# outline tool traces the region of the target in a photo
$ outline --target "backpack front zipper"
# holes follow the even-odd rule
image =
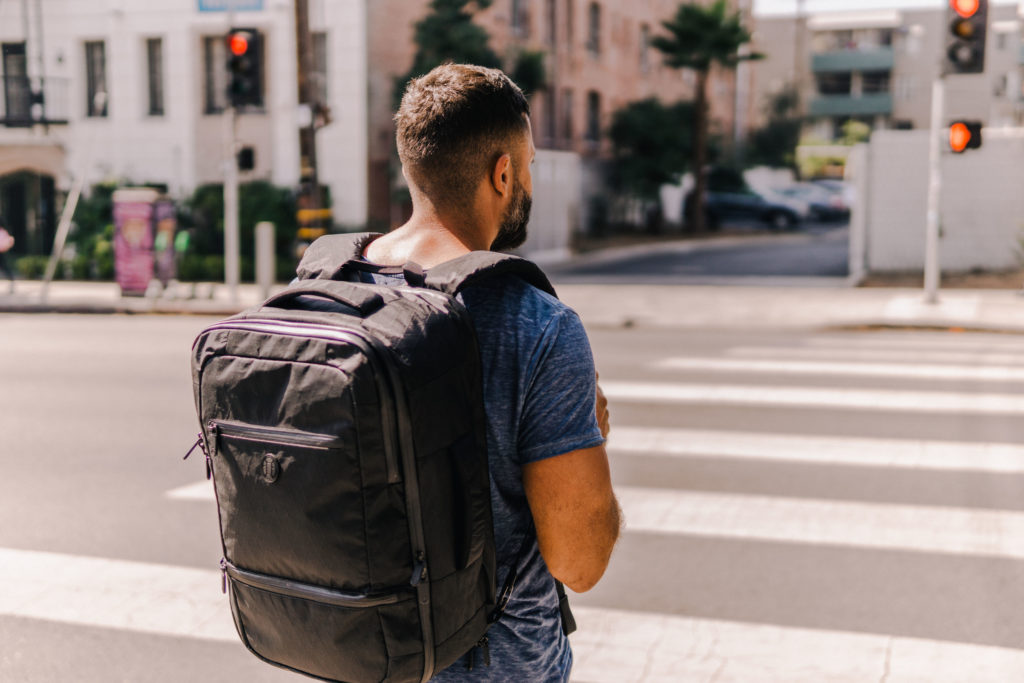
[[[269,575],[242,569],[222,558],[221,568],[225,578],[258,589],[285,596],[303,599],[345,608],[367,608],[394,604],[406,599],[412,599],[414,593],[409,589],[389,593],[371,594],[357,594]]]
[[[210,430],[214,437],[212,441],[212,450],[215,455],[218,447],[217,441],[219,437],[283,446],[298,446],[306,449],[325,450],[339,449],[345,445],[345,441],[337,436],[287,429],[266,427],[233,422],[214,420],[209,423]]]

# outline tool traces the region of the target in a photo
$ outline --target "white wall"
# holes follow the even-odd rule
[[[1020,267],[1020,239],[1024,234],[1024,172],[1024,129],[985,129],[982,148],[958,156],[944,151],[942,162],[941,231],[940,254],[942,269],[953,272],[979,269],[996,270]],[[865,211],[867,269],[873,272],[918,271],[923,269],[928,175],[928,133],[924,131],[876,131],[870,143],[867,162],[867,197],[858,203],[858,210]]]
[[[533,186],[533,203],[527,241],[519,251],[526,257],[543,262],[563,260],[569,257],[571,234],[579,229],[582,212],[582,173],[580,157],[576,153],[545,150],[538,150],[532,174]]]

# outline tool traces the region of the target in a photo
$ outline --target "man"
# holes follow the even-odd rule
[[[512,276],[465,289],[461,297],[474,322],[480,343],[498,569],[498,588],[514,563],[519,575],[504,616],[488,630],[490,667],[474,651],[435,677],[435,681],[567,681],[573,656],[561,628],[555,578],[578,593],[594,587],[605,571],[620,528],[620,511],[611,486],[604,441],[608,428],[607,404],[597,386],[594,364],[587,337],[576,314],[561,302]],[[449,63],[410,83],[396,117],[398,149],[414,205],[410,222],[369,244],[363,258],[382,267],[415,262],[427,269],[475,250],[506,250],[523,244],[531,206],[533,146],[528,101],[501,71]],[[363,276],[379,283],[402,284],[401,276],[368,273]]]

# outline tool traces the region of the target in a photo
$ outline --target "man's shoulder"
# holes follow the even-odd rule
[[[556,297],[535,287],[514,274],[499,274],[468,286],[462,292],[463,301],[475,317],[479,315],[508,317],[514,317],[519,324],[542,329],[555,319],[567,314],[575,315],[574,311]]]

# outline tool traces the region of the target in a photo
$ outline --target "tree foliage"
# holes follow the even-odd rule
[[[396,84],[395,101],[399,101],[409,80],[424,75],[436,67],[447,62],[465,63],[494,68],[501,68],[501,59],[490,46],[488,33],[473,21],[474,12],[488,8],[494,0],[431,0],[429,13],[415,25],[414,38],[417,48],[410,71],[399,78]]]
[[[799,97],[795,87],[789,87],[771,96],[767,106],[767,121],[763,127],[751,133],[748,146],[748,157],[751,162],[777,168],[796,168],[796,149],[800,141],[803,119],[799,114]]]
[[[620,188],[646,200],[657,200],[661,185],[678,182],[680,175],[686,170],[691,152],[691,137],[694,108],[692,103],[682,102],[666,105],[654,97],[631,103],[614,113],[609,131],[614,157],[613,179]]]
[[[710,69],[716,65],[726,68],[733,68],[742,61],[762,58],[758,53],[741,54],[741,47],[750,41],[751,35],[743,26],[741,13],[730,11],[727,0],[716,0],[709,6],[696,3],[680,4],[673,18],[661,23],[668,34],[654,37],[650,43],[664,55],[665,64],[673,68],[694,70],[697,76],[694,113],[692,166],[696,180],[694,210],[687,218],[696,232],[704,230],[704,213],[702,209],[706,188],[705,168],[708,158],[708,85]]]
[[[545,53],[540,51],[524,50],[517,55],[510,77],[522,90],[527,98],[546,87],[547,81],[545,62]]]

